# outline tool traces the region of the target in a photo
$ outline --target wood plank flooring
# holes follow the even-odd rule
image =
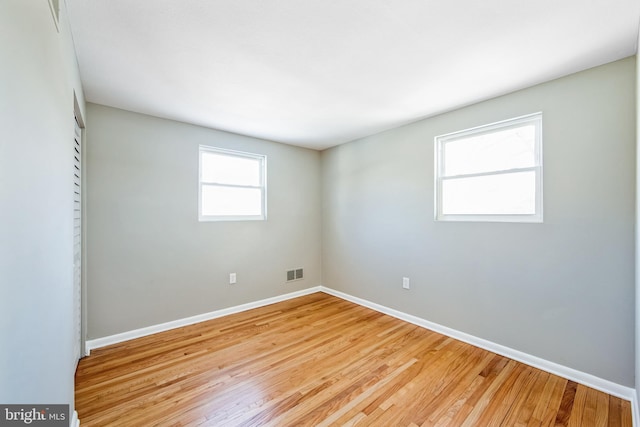
[[[80,362],[76,376],[76,407],[83,427],[100,426],[385,426],[632,426],[630,403],[495,354],[325,294],[318,293],[99,349]]]

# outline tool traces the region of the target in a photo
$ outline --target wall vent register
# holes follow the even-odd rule
[[[303,279],[304,277],[303,270],[302,268],[298,268],[296,269],[288,270],[286,274],[287,279],[285,280],[288,282]]]

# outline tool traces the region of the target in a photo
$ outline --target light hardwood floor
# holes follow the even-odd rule
[[[316,426],[338,425],[417,426],[631,426],[630,403],[506,358],[325,294],[317,293],[311,295],[99,349],[80,362],[76,376],[76,407],[83,427],[96,426]]]

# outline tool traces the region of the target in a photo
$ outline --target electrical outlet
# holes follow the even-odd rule
[[[410,279],[407,277],[403,277],[402,282],[402,287],[407,290],[410,289]]]
[[[295,270],[288,270],[287,273],[287,281],[291,281],[295,280]]]
[[[229,284],[235,284],[236,282],[236,273],[230,273],[229,276]]]

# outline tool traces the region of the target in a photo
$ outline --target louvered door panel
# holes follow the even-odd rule
[[[81,286],[82,278],[82,154],[81,130],[76,120],[75,125],[74,148],[73,173],[73,255],[74,271],[73,275],[74,285],[74,301],[73,305],[74,315],[74,357],[76,361],[80,359],[81,354],[82,314],[82,290]]]

